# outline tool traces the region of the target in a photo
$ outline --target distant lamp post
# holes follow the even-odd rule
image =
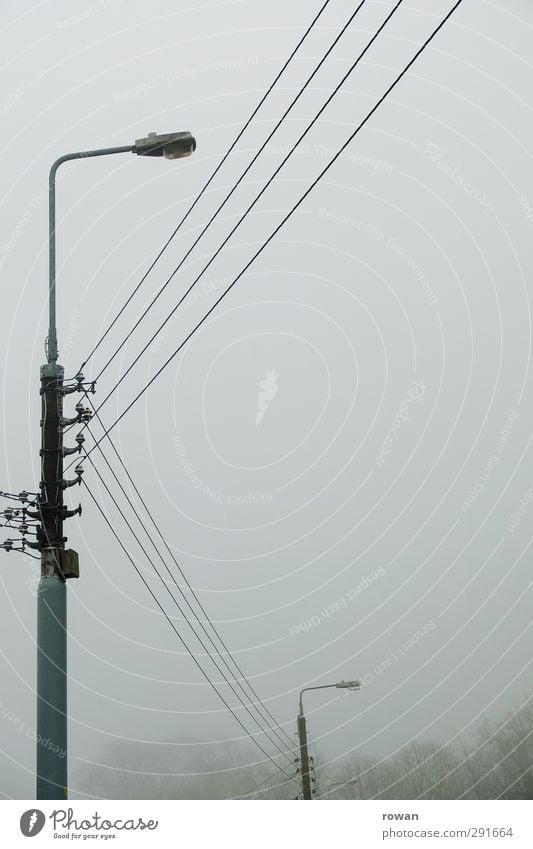
[[[300,747],[300,760],[302,780],[303,800],[312,800],[307,739],[306,722],[303,707],[303,694],[312,690],[319,690],[331,688],[346,689],[354,691],[359,690],[362,683],[358,680],[352,680],[350,681],[343,681],[331,684],[314,686],[302,689],[299,696],[299,712],[297,718],[297,724]]]

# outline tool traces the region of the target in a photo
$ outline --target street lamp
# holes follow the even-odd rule
[[[70,153],[58,158],[51,167],[49,181],[49,330],[47,342],[47,357],[48,363],[55,363],[58,358],[56,320],[56,261],[55,238],[56,229],[55,192],[56,173],[62,163],[76,159],[82,159],[128,152],[143,156],[156,156],[171,159],[183,158],[191,155],[196,148],[196,141],[190,132],[182,132],[159,135],[152,132],[147,137],[136,140],[133,145],[122,146]]]
[[[331,688],[347,689],[352,691],[359,690],[361,686],[361,682],[357,680],[343,681],[331,684],[314,686],[305,688],[300,691],[299,700],[299,712],[297,718],[297,724],[300,747],[300,755],[303,793],[303,800],[312,800],[311,785],[309,771],[309,761],[307,739],[306,721],[303,709],[303,694],[312,690],[319,690]]]
[[[156,156],[163,156],[168,159],[176,159],[190,156],[194,151],[196,147],[196,141],[189,132],[181,132],[162,135],[158,135],[155,133],[149,133],[147,137],[142,139],[136,140],[133,151],[139,155]]]
[[[70,419],[63,418],[63,398],[67,393],[83,389],[83,375],[76,375],[77,385],[63,387],[64,368],[58,364],[58,351],[56,317],[56,176],[58,168],[67,161],[129,152],[142,156],[158,156],[175,159],[191,155],[197,144],[189,131],[162,135],[152,133],[131,145],[70,153],[59,157],[52,165],[49,178],[49,325],[46,347],[47,363],[40,369],[42,410],[41,421],[41,481],[35,516],[41,521],[36,546],[41,552],[41,575],[37,597],[37,741],[48,741],[49,745],[37,744],[37,799],[63,799],[68,797],[67,731],[67,640],[66,579],[79,576],[78,554],[65,548],[66,539],[63,535],[63,521],[81,510],[69,511],[64,504],[64,490],[81,481],[82,465],[76,468],[77,479],[68,482],[63,479],[63,456],[82,450],[80,439],[77,448],[63,448],[63,429],[70,424],[87,421],[91,414],[81,403],[76,406],[77,417]]]

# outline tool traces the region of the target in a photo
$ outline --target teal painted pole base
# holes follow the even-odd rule
[[[65,581],[56,576],[40,578],[37,599],[37,778],[36,799],[65,799],[68,795],[67,729],[67,601]]]

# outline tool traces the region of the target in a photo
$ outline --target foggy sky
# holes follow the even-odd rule
[[[469,0],[181,353],[112,432],[114,442],[189,580],[250,681],[291,736],[301,687],[360,677],[365,683],[359,693],[309,693],[306,701],[310,738],[324,764],[359,750],[385,756],[413,738],[452,740],[487,717],[500,718],[531,689],[531,526],[533,507],[530,278],[533,205],[530,141],[533,9],[525,0]],[[18,4],[8,1],[2,17],[2,193],[0,231],[3,444],[0,490],[36,489],[39,479],[39,376],[46,326],[48,169],[63,152],[128,144],[150,132],[192,131],[199,145],[193,158],[175,162],[125,155],[76,162],[58,180],[58,281],[60,361],[73,376],[209,176],[320,6],[316,3],[243,0],[205,3],[47,2]],[[91,763],[107,763],[112,740],[175,741],[177,768],[181,742],[240,739],[242,732],[188,657],[83,488],[67,490],[67,504],[83,503],[83,516],[67,524],[68,543],[80,553],[81,579],[69,582],[70,784],[76,796],[76,772]],[[130,329],[259,147],[353,10],[347,0],[334,0],[216,179],[87,367],[86,379],[94,377],[126,336],[129,341],[98,383],[95,403],[100,403],[204,266],[394,4],[370,0],[185,265],[134,334]],[[196,289],[101,411],[109,426],[246,264],[452,5],[451,0],[408,1],[201,280]],[[10,798],[34,796],[35,662],[35,590],[38,562],[13,553],[1,556],[1,690],[0,741],[0,792]],[[84,476],[169,615],[177,615],[172,603],[87,462]],[[178,614],[175,625],[196,652],[198,644]],[[262,380],[271,396],[257,424]],[[91,457],[110,486],[111,476],[97,450]],[[109,446],[105,454],[138,503]],[[200,649],[199,659],[216,682],[220,677]]]

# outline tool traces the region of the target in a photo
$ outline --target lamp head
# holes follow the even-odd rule
[[[174,133],[159,135],[154,132],[149,133],[147,137],[136,140],[133,151],[139,155],[146,156],[163,156],[168,159],[176,159],[190,156],[194,151],[196,147],[196,140],[189,131]]]
[[[361,682],[358,680],[354,680],[350,681],[342,681],[334,685],[338,688],[353,690],[359,690],[361,686]]]

